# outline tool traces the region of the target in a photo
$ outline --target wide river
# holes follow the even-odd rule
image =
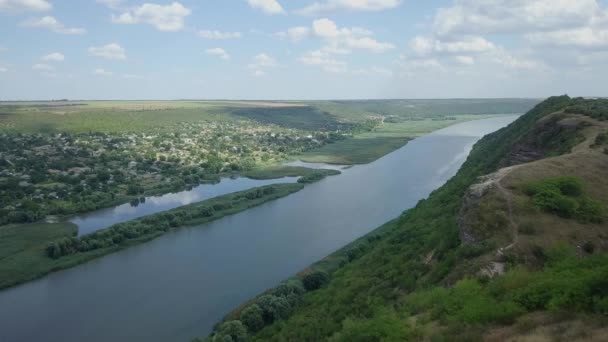
[[[411,207],[455,174],[479,138],[508,124],[518,116],[505,116],[458,124],[416,139],[400,149],[372,163],[343,170],[342,175],[329,177],[294,194],[199,227],[180,229],[152,241],[37,280],[0,292],[0,341],[76,341],[189,341],[194,337],[207,335],[215,323],[234,307],[398,215],[404,210]]]

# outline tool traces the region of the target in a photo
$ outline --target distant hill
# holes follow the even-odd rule
[[[235,310],[208,339],[214,341],[397,341],[411,340],[434,341],[491,341],[608,340],[608,215],[608,108],[608,100],[559,97],[546,99],[510,125],[480,140],[456,176],[400,217],[305,270],[295,277]]]

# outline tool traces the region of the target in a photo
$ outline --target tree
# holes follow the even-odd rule
[[[272,295],[264,295],[258,299],[256,303],[263,311],[263,317],[265,322],[270,323],[276,320],[281,319],[287,317],[291,309],[289,302],[285,298]]]
[[[252,304],[243,310],[240,315],[240,319],[245,326],[246,326],[248,330],[252,332],[256,332],[260,330],[264,326],[263,311],[258,304]]]
[[[318,289],[324,285],[330,280],[328,274],[322,271],[316,271],[306,275],[302,280],[303,284],[307,291],[310,291]]]
[[[233,320],[221,324],[215,337],[214,336],[214,341],[226,341],[243,342],[247,340],[247,330],[240,320]]]

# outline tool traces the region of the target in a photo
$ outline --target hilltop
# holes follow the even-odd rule
[[[392,341],[415,340],[435,341],[576,340],[607,340],[606,316],[608,309],[608,230],[606,210],[608,203],[608,101],[559,96],[547,99],[512,124],[480,140],[457,175],[416,206],[399,217],[349,245],[231,313],[209,339],[213,341]]]

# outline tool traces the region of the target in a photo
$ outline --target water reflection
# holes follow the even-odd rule
[[[219,183],[213,184],[203,184],[195,187],[189,190],[157,196],[143,197],[115,207],[103,209],[74,217],[70,221],[78,226],[79,231],[79,235],[85,235],[112,225],[159,212],[198,202],[219,196],[234,192],[243,191],[252,188],[271,184],[284,183],[293,183],[297,181],[297,177],[287,177],[283,178],[268,180],[255,180],[247,178],[223,178]]]

